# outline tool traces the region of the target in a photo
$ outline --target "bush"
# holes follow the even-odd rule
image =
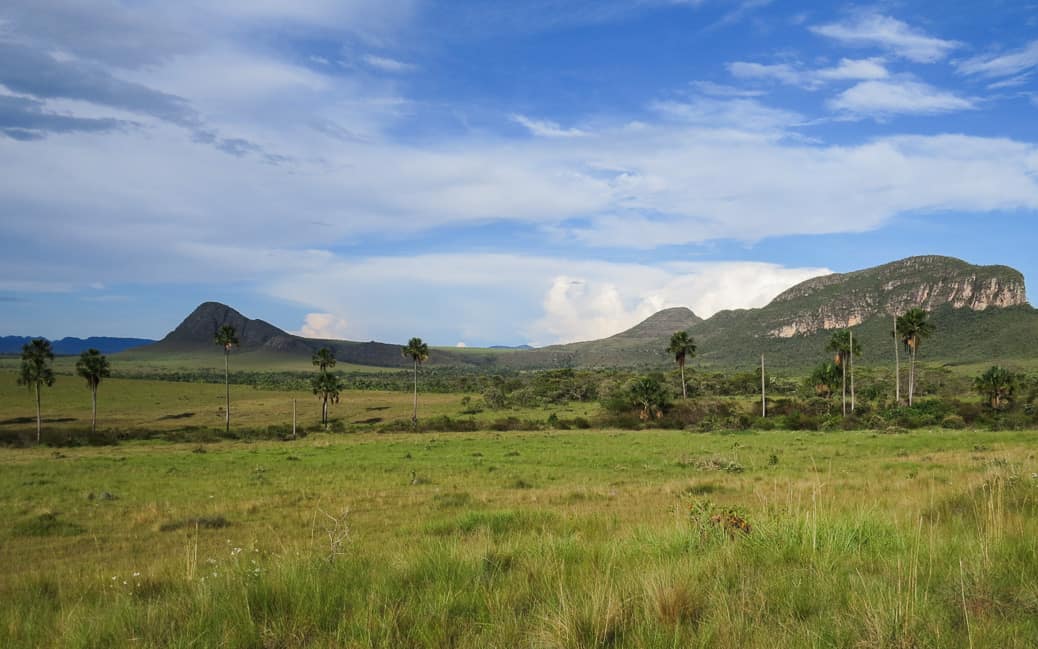
[[[818,417],[813,415],[807,414],[800,412],[794,412],[784,417],[784,427],[790,430],[818,430],[820,425]]]
[[[955,414],[950,414],[943,418],[941,422],[941,427],[947,429],[962,429],[966,428],[966,422],[962,416]]]

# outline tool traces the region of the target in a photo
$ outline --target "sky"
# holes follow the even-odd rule
[[[1038,278],[1038,2],[1031,0],[941,3],[906,0],[866,4],[769,0],[562,0],[499,1],[334,0],[4,0],[0,19],[0,335],[162,337],[202,301],[217,300],[292,332],[319,337],[402,342],[416,335],[435,345],[548,344],[611,336],[665,307],[686,306],[705,318],[722,309],[760,307],[787,287],[818,274],[852,271],[916,254],[944,254],[980,264],[1005,264]]]

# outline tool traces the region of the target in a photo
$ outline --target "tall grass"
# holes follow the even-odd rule
[[[532,435],[507,439],[491,434],[420,441],[408,436],[298,442],[289,463],[277,443],[222,444],[201,455],[180,447],[145,445],[123,449],[76,449],[60,460],[37,450],[1,454],[0,503],[5,518],[0,551],[0,646],[7,647],[636,647],[1032,647],[1038,635],[1038,486],[1031,434],[1005,433],[985,439],[992,452],[974,452],[975,441],[963,434],[928,433],[897,440],[842,433],[796,440],[776,433],[740,437],[653,433]],[[745,472],[732,473],[678,457],[720,457],[736,443]],[[518,490],[481,461],[497,462],[533,479],[534,488]],[[732,531],[707,514],[735,510],[751,524],[750,531]],[[86,500],[82,492],[100,480],[119,498]],[[44,509],[81,530],[48,523],[33,527]],[[433,479],[421,485],[408,480],[410,465]],[[199,521],[223,515],[227,526],[205,527]],[[908,478],[915,465],[931,467],[922,477]],[[194,521],[162,532],[163,521]],[[784,457],[777,467],[766,460],[778,449]],[[688,490],[691,485],[714,484],[711,490]]]

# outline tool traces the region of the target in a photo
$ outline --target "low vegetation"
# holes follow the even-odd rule
[[[970,432],[923,428],[908,435],[760,431],[735,434],[609,430],[519,433],[313,435],[291,442],[217,442],[198,454],[194,445],[133,442],[103,449],[0,449],[0,561],[0,647],[220,646],[235,647],[644,647],[699,646],[726,647],[1030,647],[1038,633],[1038,469],[1033,432]]]

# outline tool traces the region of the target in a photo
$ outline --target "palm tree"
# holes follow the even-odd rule
[[[859,343],[854,342],[850,330],[840,330],[833,333],[825,350],[834,353],[834,364],[841,369],[842,403],[843,416],[847,415],[847,378],[848,368],[852,360],[852,356],[861,356],[861,347]]]
[[[222,346],[224,350],[225,360],[225,432],[229,432],[230,413],[229,404],[229,355],[232,349],[240,344],[237,337],[235,328],[233,326],[224,324],[216,332],[214,340],[215,344]]]
[[[416,337],[411,339],[406,346],[401,348],[401,352],[404,357],[411,358],[414,364],[414,402],[412,420],[412,424],[417,424],[417,416],[418,372],[419,365],[429,358],[429,353],[428,346],[419,338]]]
[[[628,396],[632,404],[640,409],[640,417],[643,421],[653,418],[661,419],[667,400],[667,393],[660,381],[655,376],[643,376],[633,379],[627,386]]]
[[[910,356],[910,370],[908,394],[908,405],[912,406],[914,397],[915,369],[917,355],[922,339],[928,337],[934,332],[935,328],[933,324],[927,321],[928,313],[920,308],[913,308],[897,319],[897,332]]]
[[[686,384],[684,370],[686,359],[695,356],[696,346],[693,338],[688,335],[687,331],[678,331],[672,335],[667,351],[675,356],[675,360],[679,366],[680,370],[683,399],[687,399]]]
[[[1016,377],[1011,371],[999,366],[993,366],[975,379],[974,386],[976,391],[987,398],[992,409],[996,410],[1000,409],[1003,401],[1008,401],[1012,395],[1016,386]]]
[[[343,386],[338,376],[325,372],[321,372],[311,380],[312,392],[322,400],[322,424],[327,428],[328,418],[328,403],[338,403]]]
[[[313,353],[312,358],[312,364],[319,368],[319,372],[323,374],[336,365],[336,359],[333,350],[327,347],[323,347]]]
[[[77,375],[85,379],[88,387],[91,392],[92,409],[91,432],[96,433],[97,392],[102,379],[110,377],[110,365],[108,359],[96,349],[92,349],[82,352],[76,364]]]
[[[892,334],[894,342],[895,360],[895,382],[896,386],[895,395],[895,405],[899,407],[901,403],[900,398],[900,389],[901,385],[900,378],[900,361],[899,354],[900,340],[899,340],[897,324],[898,317],[896,313],[892,315],[893,321],[893,327]]]
[[[22,351],[20,372],[16,382],[20,385],[24,385],[35,390],[36,416],[37,429],[36,442],[40,444],[42,427],[41,412],[41,386],[45,385],[49,387],[55,383],[55,376],[51,366],[54,356],[50,343],[46,339],[38,338],[23,346]]]
[[[828,399],[835,390],[835,386],[839,383],[840,377],[837,367],[833,363],[825,362],[814,369],[808,380],[809,386],[814,389],[816,395]]]

